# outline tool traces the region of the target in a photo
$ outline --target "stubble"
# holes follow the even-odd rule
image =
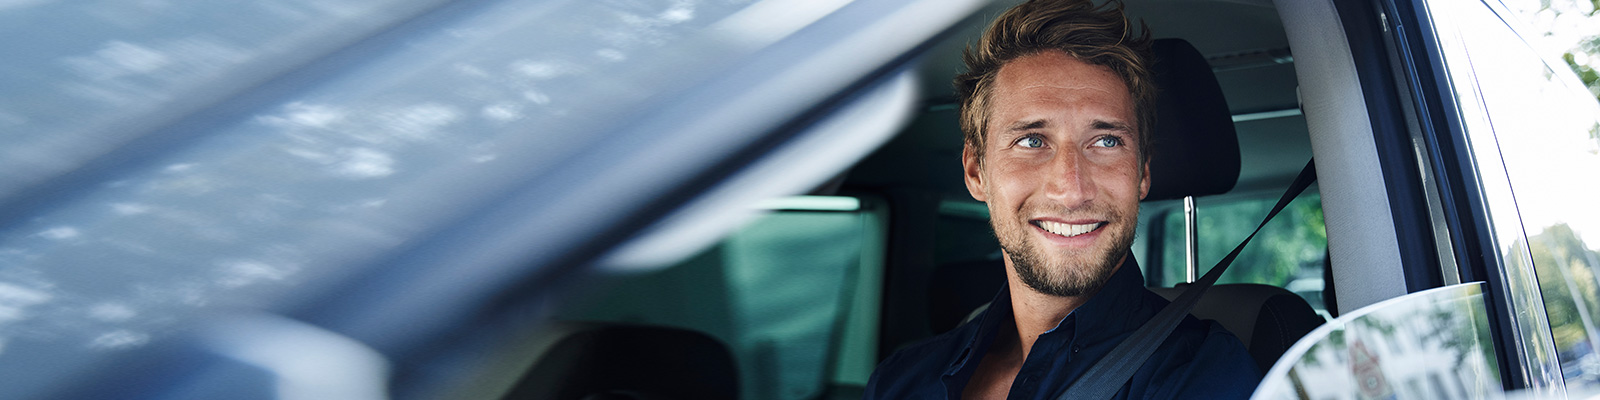
[[[1095,294],[1109,280],[1121,258],[1131,247],[1134,237],[1133,222],[1138,217],[1112,212],[1102,235],[1107,235],[1106,245],[1086,250],[1087,254],[1058,254],[1054,263],[1033,242],[1029,229],[1034,229],[1025,221],[1012,221],[1004,226],[991,219],[991,224],[1002,248],[1023,284],[1040,293],[1053,296],[1072,297]],[[1034,215],[1025,212],[1018,215]]]

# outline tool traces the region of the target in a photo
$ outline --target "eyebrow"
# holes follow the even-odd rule
[[[1006,128],[1009,131],[1022,131],[1043,128],[1048,125],[1046,120],[1041,119],[1037,120],[1016,121]],[[1096,119],[1091,122],[1091,128],[1098,130],[1105,130],[1132,131],[1131,126],[1125,123],[1100,120]]]
[[[1090,124],[1094,129],[1101,130],[1115,130],[1132,132],[1132,128],[1128,124],[1120,122],[1112,122],[1100,120],[1095,120]]]
[[[1007,129],[1009,131],[1019,131],[1043,128],[1047,125],[1047,121],[1040,119],[1039,120],[1023,121],[1018,121],[1011,124]]]

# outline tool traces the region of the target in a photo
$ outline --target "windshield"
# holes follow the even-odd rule
[[[10,397],[73,379],[69,373],[106,357],[148,346],[184,327],[177,323],[207,310],[303,307],[313,289],[386,267],[385,277],[405,276],[405,263],[424,264],[443,256],[409,257],[405,252],[490,204],[498,204],[576,156],[599,149],[650,145],[653,132],[621,133],[631,116],[686,101],[675,97],[849,2],[754,6],[749,1],[424,1],[420,0],[240,1],[193,2],[55,1],[0,2],[0,47],[9,55],[1,59],[0,131],[8,138],[0,159],[0,302],[0,392]],[[448,272],[457,285],[501,278],[484,271],[506,264],[495,260]],[[418,300],[412,314],[388,313],[380,318],[420,318],[454,303],[444,295]],[[358,338],[384,352],[406,343],[392,336]],[[329,319],[356,320],[347,308],[327,311]],[[562,200],[549,193],[523,205]]]

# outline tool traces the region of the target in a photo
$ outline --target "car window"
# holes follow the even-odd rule
[[[1584,363],[1594,359],[1595,325],[1591,321],[1596,307],[1593,254],[1595,247],[1584,240],[1600,233],[1600,215],[1592,205],[1592,191],[1578,181],[1591,181],[1600,170],[1600,105],[1561,60],[1542,57],[1512,26],[1521,26],[1500,3],[1430,3],[1430,12],[1441,27],[1439,35],[1451,92],[1458,100],[1463,124],[1491,224],[1493,254],[1501,266],[1490,281],[1497,284],[1515,329],[1508,331],[1508,358],[1520,367],[1510,370],[1513,383],[1545,396],[1561,396],[1563,389],[1591,391],[1595,374],[1584,372]]]
[[[1252,398],[1259,399],[1467,399],[1496,398],[1500,396],[1500,371],[1493,351],[1488,316],[1481,283],[1468,283],[1415,293],[1346,314],[1309,333],[1287,351],[1282,359],[1272,367]]]
[[[91,1],[0,1],[1,68],[0,135],[9,139],[0,151],[0,311],[0,398],[34,398],[55,390],[79,388],[89,372],[157,381],[150,391],[186,390],[187,379],[212,383],[186,360],[160,363],[164,371],[120,370],[105,358],[185,357],[156,344],[203,345],[177,336],[211,311],[276,313],[356,339],[353,343],[381,351],[404,381],[393,388],[402,394],[449,379],[450,369],[424,366],[494,312],[475,312],[499,301],[535,301],[540,295],[504,295],[543,279],[545,269],[572,270],[721,180],[810,135],[801,130],[830,118],[895,72],[923,42],[976,7],[970,2],[728,1],[313,1],[127,2]],[[854,35],[891,36],[882,40],[846,40]]]
[[[435,0],[346,0],[324,1],[292,0],[228,0],[193,3],[85,0],[0,2],[0,45],[8,54],[0,60],[0,86],[8,95],[0,99],[0,132],[5,132],[7,146],[0,150],[0,196],[13,194],[22,187],[70,170],[74,165],[145,133],[156,120],[260,83],[285,70],[374,33],[384,27],[443,2]]]
[[[1255,283],[1283,287],[1303,297],[1320,314],[1327,315],[1322,294],[1327,241],[1319,193],[1313,188],[1297,197],[1265,227],[1240,254],[1219,279],[1218,283]],[[1197,230],[1199,274],[1203,275],[1251,233],[1277,202],[1277,197],[1253,197],[1244,199],[1197,199]],[[1158,223],[1163,224],[1160,237],[1160,271],[1151,271],[1146,274],[1160,274],[1162,284],[1167,287],[1186,280],[1184,213],[1179,209],[1161,213]]]
[[[882,269],[883,215],[871,200],[863,203],[855,197],[796,197],[767,205],[779,208],[733,233],[716,245],[683,262],[661,270],[601,277],[553,312],[557,320],[621,322],[675,326],[707,333],[728,345],[740,370],[742,399],[812,399],[827,390],[863,387],[876,361],[876,324]]]
[[[1503,0],[1504,5],[1525,23],[1528,29],[1521,29],[1525,38],[1544,54],[1561,59],[1580,79],[1592,94],[1600,99],[1600,31],[1595,28],[1600,25],[1600,3],[1587,0]]]
[[[699,20],[677,16],[669,5],[637,4],[633,11],[574,3],[561,10],[502,4],[455,14],[386,52],[353,50],[369,57],[335,74],[307,88],[304,82],[278,84],[270,90],[292,95],[258,95],[246,111],[207,113],[203,121],[166,127],[164,134],[199,138],[187,142],[121,150],[146,158],[98,176],[78,176],[47,189],[72,193],[41,207],[35,197],[19,201],[26,207],[6,209],[0,240],[0,297],[7,316],[0,337],[15,344],[5,355],[26,358],[14,348],[79,348],[102,354],[140,347],[172,329],[169,321],[201,307],[252,305],[300,286],[313,286],[367,264],[362,260],[450,221],[524,179],[510,176],[546,168],[567,147],[593,143],[571,139],[575,124],[593,123],[582,105],[601,106],[613,112],[664,85],[631,84],[621,77],[654,82],[629,67],[659,72],[673,64],[626,62],[679,43],[742,8],[737,4],[697,8]],[[41,47],[40,53],[3,57],[5,97],[0,110],[22,124],[0,128],[8,139],[0,163],[10,178],[31,170],[10,163],[75,161],[76,145],[97,146],[119,140],[78,135],[91,127],[118,135],[139,122],[124,113],[164,107],[170,99],[192,96],[232,70],[282,51],[310,51],[301,44],[371,35],[372,24],[393,20],[401,2],[353,1],[326,2],[280,1],[207,3],[8,4],[4,18],[43,33],[71,26],[50,45],[17,45],[38,35],[5,35],[6,49]],[[564,10],[574,26],[534,23]],[[22,377],[41,368],[12,362],[0,367]],[[592,20],[638,27],[632,31],[586,26]],[[527,45],[528,36],[565,41],[565,45]],[[118,123],[95,125],[102,118]]]
[[[1595,319],[1600,317],[1600,269],[1600,211],[1595,205],[1593,184],[1600,175],[1600,108],[1592,94],[1561,64],[1550,64],[1512,32],[1504,23],[1483,24],[1483,29],[1464,30],[1468,53],[1494,137],[1504,163],[1523,228],[1523,237],[1509,244],[1512,252],[1531,258],[1534,270],[1562,374],[1569,391],[1600,384],[1600,355],[1594,350],[1600,339]]]

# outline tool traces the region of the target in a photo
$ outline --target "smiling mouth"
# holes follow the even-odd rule
[[[1091,232],[1107,224],[1107,222],[1100,222],[1088,224],[1070,224],[1051,221],[1037,220],[1032,220],[1031,224],[1053,234],[1066,237],[1072,237]]]

